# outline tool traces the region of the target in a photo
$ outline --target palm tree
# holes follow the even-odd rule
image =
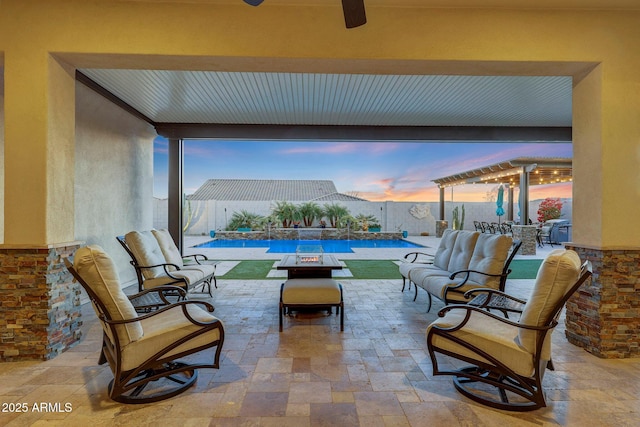
[[[277,201],[275,205],[272,209],[272,215],[278,218],[278,220],[282,222],[282,226],[286,228],[290,227],[291,223],[295,220],[299,219],[300,213],[299,215],[298,209],[295,205],[289,202],[285,201]]]
[[[349,212],[347,208],[343,206],[336,203],[331,203],[333,204],[328,204],[324,206],[324,215],[329,219],[331,226],[335,228],[340,222],[341,218],[348,216]]]
[[[377,218],[373,215],[358,214],[354,219],[358,229],[363,231],[367,231],[369,227],[377,227],[379,226]]]
[[[305,226],[308,227],[312,226],[314,221],[322,216],[323,212],[322,208],[314,202],[306,202],[299,206],[298,210],[302,217]]]
[[[234,212],[227,228],[229,230],[235,230],[239,228],[254,228],[262,222],[263,218],[262,216],[257,214],[251,213],[246,210],[242,210],[239,212]]]

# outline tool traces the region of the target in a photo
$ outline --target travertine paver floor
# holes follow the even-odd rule
[[[640,426],[640,360],[601,360],[566,342],[562,324],[554,334],[554,361],[557,371],[548,371],[545,380],[549,407],[529,413],[511,413],[490,409],[472,402],[456,392],[449,377],[432,377],[424,333],[426,327],[441,305],[435,305],[431,313],[425,313],[426,298],[422,291],[415,303],[412,292],[400,292],[401,280],[368,281],[340,279],[345,288],[345,331],[340,334],[338,317],[319,314],[286,319],[283,333],[278,332],[277,304],[280,280],[230,281],[221,280],[212,300],[216,308],[215,314],[225,322],[226,337],[221,368],[217,370],[201,370],[195,387],[175,398],[149,405],[124,405],[108,400],[106,389],[112,374],[107,366],[97,366],[101,331],[89,304],[84,306],[83,338],[80,344],[51,361],[6,363],[0,365],[0,398],[3,410],[0,414],[0,425],[17,426],[137,426],[148,425],[177,426],[459,426],[545,426],[558,425],[581,426]],[[63,411],[45,413],[32,410],[32,404],[41,403],[60,403]],[[532,281],[513,281],[508,285],[513,293],[526,296]],[[26,403],[29,409],[24,413],[3,411],[15,403]],[[69,403],[71,410],[64,413],[64,403]],[[199,358],[211,357],[213,353],[202,353]]]

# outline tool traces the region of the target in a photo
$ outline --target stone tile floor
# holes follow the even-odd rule
[[[554,360],[556,371],[548,371],[544,377],[549,407],[529,413],[512,413],[491,409],[472,402],[456,392],[449,377],[432,377],[424,332],[441,305],[434,305],[431,313],[426,313],[426,295],[420,291],[417,302],[413,302],[413,292],[401,292],[401,280],[372,281],[339,279],[345,288],[345,331],[341,334],[337,316],[310,314],[285,319],[285,330],[279,334],[277,310],[280,280],[240,281],[219,280],[219,287],[211,300],[216,307],[215,314],[225,322],[226,337],[220,370],[201,370],[196,386],[174,398],[148,405],[124,405],[109,400],[106,390],[112,374],[107,366],[97,366],[101,331],[90,304],[83,305],[83,338],[77,346],[52,360],[44,362],[20,362],[0,364],[0,426],[111,426],[115,425],[210,426],[495,426],[633,426],[640,425],[640,360],[601,360],[568,343],[564,337],[562,322],[554,334]],[[513,280],[508,285],[511,293],[527,297],[531,284],[529,280]],[[62,411],[40,412],[33,410],[33,403],[59,403]],[[28,411],[23,413],[12,412],[10,404],[27,403]],[[197,358],[211,358],[213,352],[204,352]],[[65,403],[70,403],[70,411],[64,413]]]

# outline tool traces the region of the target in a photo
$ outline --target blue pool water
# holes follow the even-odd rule
[[[217,239],[201,244],[194,246],[201,248],[268,248],[267,253],[294,253],[299,245],[322,245],[324,253],[352,253],[354,248],[421,248],[423,246],[403,240],[317,240],[230,240]]]

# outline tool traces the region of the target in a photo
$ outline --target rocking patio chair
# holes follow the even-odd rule
[[[65,260],[68,269],[89,295],[103,330],[103,341],[99,364],[108,362],[114,377],[108,387],[109,398],[124,403],[146,403],[158,401],[178,395],[195,383],[198,368],[218,368],[224,337],[224,330],[222,322],[212,315],[213,305],[199,301],[181,301],[163,306],[154,311],[141,315],[137,313],[127,296],[123,293],[117,271],[111,259],[99,246],[92,245],[76,250],[73,264]],[[213,363],[198,363],[188,364],[175,360],[216,346]],[[160,286],[142,293],[165,292],[172,286]]]
[[[553,369],[551,362],[551,336],[562,308],[569,298],[591,275],[591,266],[588,261],[581,265],[577,254],[572,250],[556,249],[549,254],[539,269],[535,285],[529,299],[525,304],[519,321],[515,322],[472,305],[449,305],[439,312],[440,317],[429,326],[426,333],[429,353],[433,364],[433,375],[452,375],[455,388],[468,398],[494,408],[515,411],[530,411],[546,406],[542,384],[545,368]],[[471,364],[471,366],[455,370],[441,369],[435,354],[439,353]],[[491,290],[495,294],[510,298],[507,294]]]

